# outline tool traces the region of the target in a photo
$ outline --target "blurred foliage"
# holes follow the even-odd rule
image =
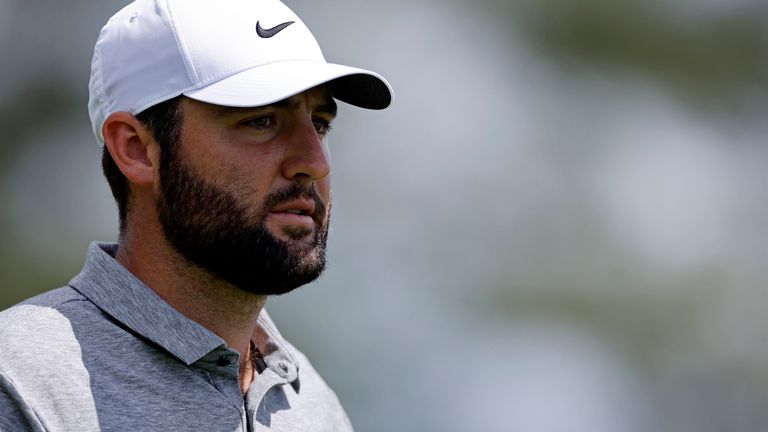
[[[55,117],[69,116],[73,107],[82,107],[86,103],[80,94],[76,94],[69,86],[62,86],[57,82],[50,80],[36,80],[31,86],[20,88],[11,98],[0,105],[0,115],[3,132],[3,141],[0,147],[0,169],[4,170],[15,160],[17,152],[30,135],[39,131],[39,126],[50,124]]]
[[[710,13],[704,13],[694,5],[682,6],[679,1],[659,2],[639,0],[585,0],[576,2],[568,0],[538,0],[527,2],[493,2],[494,6],[499,7],[515,22],[515,38],[522,33],[532,45],[546,53],[566,70],[577,71],[579,67],[600,71],[608,76],[615,72],[645,76],[662,84],[693,107],[721,110],[746,110],[768,103],[768,10],[765,3],[739,4]]]

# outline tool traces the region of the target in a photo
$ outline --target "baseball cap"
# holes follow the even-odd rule
[[[93,130],[100,144],[104,144],[102,125],[112,112],[127,111],[135,115],[152,106],[180,95],[212,104],[236,107],[251,107],[267,105],[294,95],[321,84],[328,83],[335,98],[353,105],[370,109],[384,109],[391,103],[392,89],[388,82],[377,73],[363,69],[326,62],[318,44],[311,32],[296,14],[278,0],[136,0],[115,14],[102,29],[94,49],[89,87],[89,112]]]

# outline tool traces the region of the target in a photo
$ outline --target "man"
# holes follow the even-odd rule
[[[95,135],[103,146],[103,168],[118,205],[120,220],[119,244],[91,244],[83,271],[66,286],[38,296],[0,313],[0,431],[347,431],[352,429],[340,403],[303,355],[282,338],[263,308],[267,296],[286,293],[317,278],[323,269],[331,203],[329,154],[326,139],[336,112],[336,99],[370,109],[384,109],[391,101],[390,85],[374,72],[326,63],[311,33],[294,13],[276,0],[137,0],[113,16],[103,29],[96,44],[91,71],[89,111]]]

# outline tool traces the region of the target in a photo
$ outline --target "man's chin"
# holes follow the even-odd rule
[[[314,246],[316,242],[315,230],[310,228],[300,227],[285,227],[276,234],[271,234],[277,239],[285,243],[290,249],[292,244],[300,244],[309,247]]]
[[[308,284],[319,278],[324,271],[325,267],[324,253],[321,251],[312,251],[314,252],[300,257],[294,257],[296,261],[291,271],[284,273],[279,277],[266,278],[262,276],[258,277],[246,277],[236,282],[232,280],[233,285],[245,292],[260,295],[280,295],[288,293],[300,287]]]
[[[276,239],[289,245],[295,242],[300,242],[308,244],[314,242],[315,235],[317,228],[317,224],[293,224],[271,223],[273,221],[268,221],[266,225],[267,231]]]

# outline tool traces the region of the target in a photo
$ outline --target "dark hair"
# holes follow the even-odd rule
[[[172,99],[162,102],[147,109],[136,115],[137,119],[150,131],[160,147],[162,159],[163,152],[172,152],[179,142],[183,117],[179,105],[183,96],[179,96]],[[102,156],[102,169],[117,204],[119,217],[120,236],[122,237],[125,232],[130,193],[127,180],[116,164],[106,145],[104,145]]]

